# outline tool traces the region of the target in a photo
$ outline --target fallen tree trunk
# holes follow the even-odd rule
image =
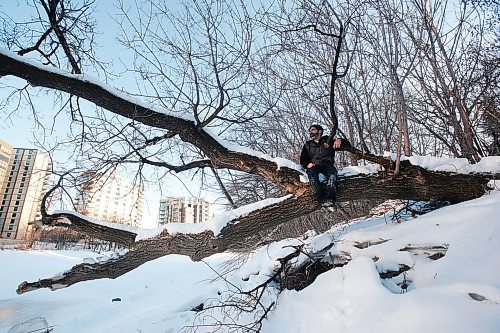
[[[374,175],[348,177],[339,179],[338,192],[339,201],[350,201],[362,199],[375,199],[386,200],[391,199],[414,200],[448,201],[456,203],[476,198],[486,193],[488,189],[487,183],[494,178],[494,175],[484,174],[458,174],[454,173],[429,171],[418,166],[411,165],[404,168],[397,177],[393,177],[382,172]]]
[[[186,255],[196,261],[216,253],[223,252],[259,231],[271,230],[277,226],[294,218],[306,215],[318,209],[319,205],[314,199],[308,185],[303,185],[302,194],[288,198],[276,204],[261,208],[232,220],[216,235],[211,231],[195,234],[177,234],[171,235],[166,231],[152,239],[131,242],[137,234],[87,222],[80,217],[68,213],[50,215],[48,223],[66,226],[101,239],[115,241],[131,247],[130,251],[122,257],[102,263],[76,265],[70,270],[61,275],[29,283],[23,281],[16,290],[20,294],[41,288],[60,289],[82,281],[104,278],[116,278],[136,268],[142,264],[168,254]],[[392,177],[384,172],[375,174],[344,177],[339,178],[338,197],[339,202],[372,199],[383,200],[387,199],[432,200],[459,202],[476,198],[488,192],[487,183],[494,178],[499,178],[499,175],[487,174],[459,174],[443,172],[432,172],[416,166],[406,165],[400,172],[399,177]],[[64,225],[63,219],[71,222]]]

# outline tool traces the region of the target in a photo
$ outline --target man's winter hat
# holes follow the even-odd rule
[[[313,126],[312,124],[309,128],[309,130],[312,128],[314,128],[318,131],[324,131],[323,127],[321,125],[315,124]]]

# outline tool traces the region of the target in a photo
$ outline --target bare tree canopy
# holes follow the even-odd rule
[[[336,162],[358,164],[363,160],[380,165],[378,173],[339,177],[337,201],[401,199],[461,202],[486,194],[488,181],[499,176],[495,174],[465,174],[431,171],[401,160],[401,155],[428,154],[466,158],[475,163],[495,150],[491,132],[499,133],[498,97],[494,90],[498,85],[498,45],[488,33],[488,13],[469,1],[456,9],[461,18],[455,27],[445,26],[447,2],[410,1],[402,3],[365,1],[355,6],[346,1],[275,1],[272,5],[215,0],[186,1],[176,8],[157,0],[131,4],[119,0],[116,37],[128,56],[123,77],[135,80],[137,87],[129,92],[119,89],[120,74],[98,57],[97,23],[93,18],[94,1],[34,0],[34,18],[18,23],[2,13],[3,26],[0,55],[0,82],[9,93],[1,105],[10,112],[31,110],[34,116],[50,113],[55,123],[65,116],[69,121],[68,138],[52,144],[48,152],[70,149],[72,163],[55,167],[52,173],[60,178],[43,199],[41,225],[62,226],[96,237],[126,245],[132,249],[121,258],[104,263],[78,265],[60,276],[19,285],[18,293],[46,287],[57,289],[90,279],[115,278],[148,261],[172,253],[183,254],[197,260],[231,248],[258,232],[270,232],[280,225],[315,212],[319,208],[300,166],[295,163],[306,136],[305,129],[312,123],[320,122],[350,141],[337,150],[346,152]],[[93,222],[76,212],[47,212],[47,202],[53,195],[71,196],[71,189],[80,187],[84,173],[103,174],[123,166],[135,171],[137,183],[154,182],[171,173],[203,173],[227,197],[235,213],[219,230],[207,230],[197,233],[162,233],[150,239],[137,240],[136,233]],[[43,92],[55,97],[54,112],[38,106],[31,96]],[[239,189],[242,181],[259,183],[253,200]],[[9,77],[21,78],[23,85],[11,87]],[[396,159],[382,156],[383,151],[396,151]],[[146,170],[155,170],[157,177],[151,180]]]

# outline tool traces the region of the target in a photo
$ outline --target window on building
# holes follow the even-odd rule
[[[15,223],[15,219],[11,219],[10,224],[14,224]]]
[[[26,177],[22,177],[21,181],[23,181],[23,183],[26,179]]]
[[[20,195],[23,191],[24,190],[20,188],[18,191],[18,192]]]
[[[2,205],[5,205],[6,201],[4,199],[2,202]]]
[[[6,236],[8,238],[12,237],[11,236],[11,233],[7,233]]]
[[[19,200],[21,199],[21,195],[17,195],[16,199]]]
[[[20,203],[20,201],[16,201],[15,204],[15,205],[19,205]]]
[[[13,226],[10,225],[8,228],[9,231],[12,231],[13,230]]]
[[[20,187],[24,187],[25,183],[23,181],[21,184],[20,182]]]
[[[7,198],[7,194],[4,194],[3,200],[4,199],[6,199]]]
[[[15,218],[17,215],[17,213],[12,213],[12,216],[10,217]]]
[[[13,207],[13,211],[16,212],[18,211],[18,207]]]

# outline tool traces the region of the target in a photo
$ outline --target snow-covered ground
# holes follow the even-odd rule
[[[339,226],[324,234],[315,236],[311,234],[304,240],[284,240],[267,246],[244,258],[227,253],[215,255],[202,262],[193,262],[185,256],[170,255],[148,263],[115,280],[100,280],[84,282],[54,292],[44,289],[17,296],[15,291],[19,283],[52,276],[89,257],[96,257],[100,254],[78,251],[0,251],[0,332],[30,332],[48,325],[55,332],[176,332],[194,322],[205,324],[197,332],[213,332],[217,326],[209,326],[218,320],[231,324],[232,309],[225,314],[224,309],[196,312],[191,310],[202,303],[218,305],[218,300],[239,295],[234,291],[251,289],[265,280],[278,265],[276,259],[291,253],[294,245],[305,244],[305,249],[319,249],[335,238],[335,246],[329,250],[331,255],[349,255],[352,259],[348,264],[321,274],[313,284],[301,291],[283,291],[278,297],[274,290],[268,290],[261,300],[264,307],[276,300],[276,307],[263,323],[262,332],[500,332],[500,191],[496,190],[478,199],[443,208],[422,216],[399,223],[391,222],[387,215],[353,222],[349,225]],[[392,279],[381,279],[379,272],[397,269],[405,264],[410,270]],[[237,324],[252,322],[253,314],[241,314]],[[439,251],[445,256],[434,261],[428,257]],[[216,272],[225,273],[223,280]]]

